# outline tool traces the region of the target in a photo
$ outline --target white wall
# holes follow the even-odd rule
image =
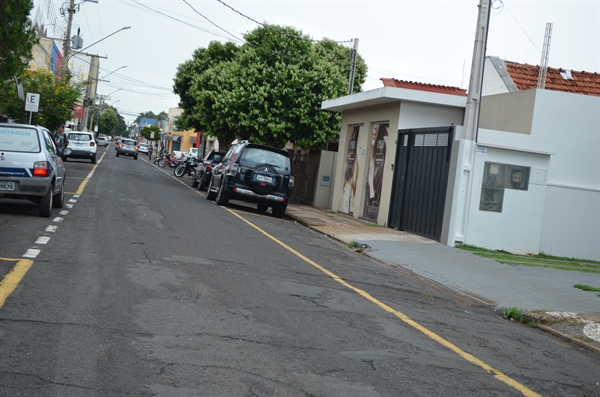
[[[523,254],[532,253],[539,253],[546,189],[545,183],[540,181],[534,183],[530,180],[527,191],[504,188],[504,194],[502,212],[493,212],[480,210],[480,202],[485,162],[500,163],[531,167],[532,173],[536,170],[547,172],[549,164],[549,155],[503,149],[478,145],[478,150],[474,160],[473,175],[472,181],[473,185],[469,205],[469,216],[464,243],[491,249],[502,249],[510,252]]]
[[[412,102],[402,101],[400,109],[400,113],[398,123],[398,129],[420,128],[439,127],[446,127],[453,124],[458,125],[462,125],[464,117],[464,108],[443,106]]]
[[[531,134],[527,135],[479,129],[479,143],[550,153],[551,157],[546,178],[547,190],[540,237],[539,250],[544,253],[561,256],[600,260],[600,97],[573,94],[546,90],[537,90]]]
[[[329,151],[322,150],[319,162],[319,166],[316,183],[313,206],[320,208],[324,208],[328,209],[332,207],[332,195],[333,178],[335,171],[335,165],[338,153]],[[327,185],[326,180],[324,177],[329,179],[329,185]]]

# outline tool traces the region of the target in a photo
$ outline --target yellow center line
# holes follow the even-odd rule
[[[18,263],[15,266],[4,278],[0,283],[0,308],[3,307],[6,300],[16,288],[34,262],[30,259],[10,258],[0,258],[0,261],[14,261]]]
[[[78,190],[74,193],[79,195],[82,194],[87,184],[102,160],[106,154],[106,150],[102,155],[99,161],[97,161],[97,162],[92,169],[81,183],[78,189]]]
[[[327,275],[345,287],[355,292],[384,310],[394,315],[404,322],[438,343],[452,351],[467,361],[481,368],[502,382],[517,390],[527,397],[540,397],[542,396],[523,385],[458,347],[412,319],[408,316],[396,310],[375,298],[365,291],[351,285],[335,274],[300,253],[268,233],[232,210],[224,208],[229,212],[237,217],[258,231],[290,252]]]

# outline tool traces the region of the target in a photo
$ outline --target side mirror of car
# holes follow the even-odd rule
[[[67,147],[63,149],[62,154],[63,156],[67,156],[71,154],[72,153],[72,149]]]
[[[213,158],[213,163],[215,163],[216,164],[221,162],[221,156],[219,155],[215,155]]]

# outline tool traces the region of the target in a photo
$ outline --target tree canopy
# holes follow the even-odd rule
[[[52,74],[49,70],[26,71],[20,79],[25,92],[36,93],[40,94],[39,111],[32,113],[32,124],[38,124],[53,130],[60,124],[72,118],[72,112],[84,89],[84,84],[76,83],[69,80],[67,76],[62,77]],[[16,87],[14,81],[0,81],[0,113],[5,115],[20,123],[28,124],[30,112],[25,111],[25,103],[17,98]]]
[[[106,135],[113,135],[115,131],[115,127],[118,125],[119,121],[116,111],[111,108],[107,108],[109,109],[104,110],[101,115],[98,124],[98,133]]]
[[[175,123],[178,127],[184,129],[192,128],[206,131],[208,135],[215,136],[225,145],[238,138],[282,148],[288,141],[301,148],[322,148],[328,140],[336,138],[339,133],[341,117],[338,113],[321,111],[321,101],[347,95],[351,58],[349,48],[330,40],[314,42],[307,36],[293,28],[266,24],[245,35],[246,44],[239,46],[230,43],[222,44],[214,41],[205,49],[196,50],[192,59],[180,64],[174,81],[174,92],[180,96],[180,106],[185,110]],[[359,55],[356,64],[354,91],[359,92],[367,74],[366,64]]]
[[[135,120],[134,123],[139,125],[140,122],[142,118],[146,118],[160,120],[166,120],[168,117],[167,113],[163,111],[157,114],[151,111],[146,111],[148,112],[143,112],[138,115]]]
[[[160,139],[160,135],[161,131],[159,127],[155,125],[148,125],[150,126],[145,126],[141,129],[140,134],[142,136],[148,140],[151,141],[157,141]]]
[[[33,0],[0,0],[0,38],[0,77],[0,81],[3,82],[15,76],[19,76],[26,70],[28,63],[32,56],[32,47],[39,41],[28,16],[33,7]]]

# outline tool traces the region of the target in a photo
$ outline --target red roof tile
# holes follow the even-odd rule
[[[467,96],[467,90],[456,87],[437,85],[428,84],[398,80],[391,78],[382,78],[379,80],[383,81],[384,87],[391,87],[408,89],[431,92],[439,93],[462,96]]]
[[[600,74],[596,72],[574,71],[552,68],[548,67],[545,88],[545,89],[572,93],[586,95],[600,96]],[[519,90],[524,90],[537,88],[539,69],[538,65],[521,64],[513,62],[504,61],[508,72]],[[573,78],[566,78],[562,76],[570,76]]]

